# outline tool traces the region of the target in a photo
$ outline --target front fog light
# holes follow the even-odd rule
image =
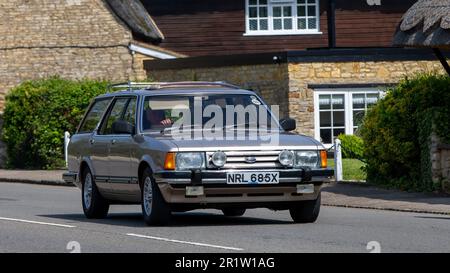
[[[312,184],[299,184],[301,185],[297,185],[297,194],[313,194],[314,192],[314,185]]]
[[[221,151],[217,151],[219,152],[216,152],[212,155],[211,160],[212,162],[215,166],[220,168],[224,166],[227,160],[227,157],[225,153]]]
[[[283,150],[279,155],[279,162],[284,166],[292,166],[294,161],[294,156],[293,152],[287,150]]]
[[[191,197],[201,196],[204,195],[204,187],[202,186],[187,186],[185,195]]]

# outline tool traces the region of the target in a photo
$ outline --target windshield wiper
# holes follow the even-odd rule
[[[223,126],[223,129],[229,129],[241,127],[245,127],[244,128],[252,126],[253,127],[252,124],[248,123],[243,123],[241,124],[237,124],[227,125]],[[253,128],[259,128],[261,126],[257,125]]]
[[[190,125],[184,125],[180,127],[181,126],[175,127],[173,126],[162,129],[161,132],[161,133],[165,134],[164,133],[175,130],[183,130],[187,129],[190,130],[199,128],[203,128],[200,125],[196,124],[192,124]]]
[[[226,129],[231,128],[235,128],[243,126],[247,127],[245,126],[250,126],[250,124],[248,123],[243,123],[241,124],[236,124],[226,125],[222,127]]]

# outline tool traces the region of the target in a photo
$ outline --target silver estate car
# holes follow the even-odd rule
[[[296,128],[295,120],[289,118],[278,120],[276,115],[257,93],[220,82],[179,82],[175,83],[153,83],[122,86],[125,90],[112,92],[95,98],[89,107],[75,134],[71,137],[68,149],[68,171],[63,175],[64,181],[73,183],[81,189],[83,211],[87,218],[105,218],[111,204],[141,204],[144,221],[150,225],[163,225],[168,223],[172,212],[181,212],[204,208],[220,209],[227,216],[242,216],[249,208],[268,208],[274,210],[289,210],[295,223],[314,223],[319,215],[321,200],[321,186],[334,175],[333,169],[327,168],[327,152],[321,143],[310,137],[293,133]],[[257,109],[256,116],[247,109]]]

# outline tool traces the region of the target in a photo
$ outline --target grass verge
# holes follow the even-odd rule
[[[362,162],[356,159],[343,159],[343,176],[344,180],[366,180],[366,173],[361,169],[366,165]],[[328,166],[332,168],[334,168],[334,160],[332,159],[328,159]]]

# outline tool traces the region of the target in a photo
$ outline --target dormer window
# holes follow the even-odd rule
[[[246,35],[285,35],[308,34],[319,34],[319,18],[319,0],[246,0]]]

